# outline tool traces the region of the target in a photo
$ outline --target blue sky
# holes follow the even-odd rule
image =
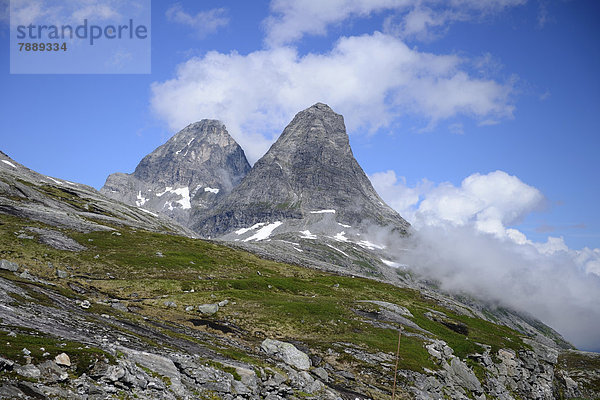
[[[568,257],[581,280],[592,274],[600,275],[599,145],[600,121],[600,29],[597,21],[600,5],[596,0],[364,0],[178,1],[152,1],[151,46],[152,55],[151,74],[63,75],[9,75],[9,33],[8,0],[0,0],[0,149],[19,162],[42,173],[100,188],[110,172],[131,172],[142,158],[187,124],[203,118],[222,119],[253,163],[265,152],[295,113],[321,100],[345,117],[354,154],[384,199],[417,227],[467,227],[498,240],[534,249],[541,255]],[[116,6],[116,0],[68,0],[83,7]],[[14,0],[42,7],[44,0]],[[600,344],[582,341],[587,348],[600,348]]]

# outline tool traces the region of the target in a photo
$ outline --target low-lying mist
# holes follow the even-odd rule
[[[585,248],[579,250],[569,249],[562,238],[548,237],[547,242],[532,242],[520,231],[506,227],[515,224],[544,201],[544,196],[537,189],[502,171],[493,172],[486,175],[474,174],[468,177],[458,187],[447,183],[436,185],[430,183],[413,188],[408,187],[390,171],[370,176],[381,196],[413,224],[412,234],[408,239],[380,230],[372,229],[373,238],[381,243],[386,242],[387,248],[395,257],[396,262],[407,265],[412,272],[424,279],[435,279],[443,290],[454,293],[466,294],[494,305],[503,306],[532,315],[553,328],[579,349],[600,352],[600,250]]]

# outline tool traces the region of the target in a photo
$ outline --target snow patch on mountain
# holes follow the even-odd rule
[[[242,228],[235,231],[235,232],[237,235],[241,235],[251,230],[254,230],[266,224],[264,223],[259,223],[247,228]]]
[[[328,209],[324,210],[312,211],[309,213],[314,214],[333,213],[336,213],[336,210],[332,209]]]
[[[243,240],[245,242],[253,240],[258,241],[266,239],[270,236],[275,229],[281,225],[282,225],[282,221],[277,221],[275,222],[267,225],[258,230],[255,234]]]
[[[304,230],[306,231],[302,231],[298,232],[302,235],[300,237],[304,239],[313,239],[311,240],[317,239],[317,236],[313,234],[308,230]]]
[[[356,243],[360,246],[367,249],[372,250],[378,249],[380,250],[385,249],[385,246],[375,244],[366,240],[362,240],[362,241]]]
[[[327,246],[339,252],[345,256],[349,258],[351,257],[348,254],[341,250],[331,245],[326,243]]]
[[[137,196],[136,205],[136,206],[140,207],[144,205],[148,200],[148,199],[142,196],[141,191],[139,191]]]
[[[7,160],[0,160],[3,162],[12,167],[16,169],[17,167],[9,161]]]
[[[216,194],[220,193],[218,188],[214,188],[206,187],[204,189],[205,192],[210,192]]]

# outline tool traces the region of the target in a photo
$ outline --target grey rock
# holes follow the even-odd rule
[[[237,185],[251,168],[242,149],[229,134],[221,122],[214,120],[203,120],[188,126],[176,134],[164,144],[142,159],[132,174],[115,173],[108,177],[101,193],[118,200],[169,216],[184,224],[188,224],[189,212],[193,209],[200,214],[211,208]]]
[[[0,269],[6,270],[9,271],[14,272],[18,271],[18,269],[19,267],[17,263],[16,263],[4,259],[0,260]]]
[[[164,304],[166,307],[171,308],[177,308],[177,304],[175,302],[171,301],[165,301]]]
[[[111,303],[111,307],[115,309],[123,312],[127,312],[129,311],[128,307],[124,304],[120,302],[116,301],[118,302],[113,302]]]
[[[12,360],[6,359],[0,356],[0,371],[5,370],[10,370],[13,368],[14,364],[14,363]]]
[[[219,305],[217,304],[203,304],[197,306],[197,309],[201,314],[206,315],[212,315],[219,311]]]
[[[67,278],[68,278],[69,275],[68,272],[67,272],[63,270],[57,269],[56,272],[57,277],[62,279]]]
[[[26,364],[26,365],[15,368],[15,372],[20,375],[28,378],[32,378],[36,379],[40,377],[41,376],[41,372],[39,368],[32,364]]]
[[[261,349],[269,355],[278,357],[287,364],[295,368],[302,370],[308,370],[311,366],[311,361],[307,354],[297,349],[293,344],[271,339],[265,339],[261,344]]]
[[[38,365],[41,374],[41,378],[45,383],[49,383],[62,382],[68,379],[68,373],[55,362],[51,361],[46,361]]]
[[[27,227],[26,229],[37,234],[38,234],[38,239],[40,242],[56,249],[77,252],[81,251],[86,250],[86,247],[81,245],[77,242],[71,238],[67,236],[61,232],[55,230],[31,227]]]
[[[477,394],[481,394],[483,392],[481,384],[473,372],[466,364],[456,357],[452,358],[452,359],[450,364],[445,366],[449,378],[458,385],[471,391]]]
[[[230,301],[226,299],[221,301],[218,304],[219,307],[225,307],[229,302]]]
[[[326,104],[318,103],[297,114],[266,154],[255,164],[250,172],[232,192],[209,213],[202,211],[193,214],[191,227],[205,237],[216,237],[239,228],[246,228],[258,223],[268,223],[289,219],[301,219],[315,210],[336,209],[335,218],[337,222],[350,225],[370,224],[389,225],[405,233],[409,225],[399,214],[384,203],[373,188],[368,178],[353,156],[342,116],[333,112]]]
[[[319,368],[314,368],[311,372],[323,381],[327,382],[329,378],[327,371],[323,368],[321,367],[317,367]]]

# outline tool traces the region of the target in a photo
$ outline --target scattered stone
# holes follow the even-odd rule
[[[201,304],[203,305],[198,305],[197,310],[201,313],[205,315],[212,315],[219,311],[219,305],[217,304]]]
[[[171,301],[165,301],[164,304],[166,307],[171,308],[177,308],[177,304],[175,302]]]
[[[218,304],[219,307],[223,307],[227,305],[229,302],[230,301],[226,299],[221,301]]]
[[[186,308],[185,306],[185,311],[188,312],[189,312],[193,311],[194,307],[192,306],[187,306]]]
[[[83,300],[80,305],[82,307],[80,308],[89,309],[91,305],[89,301],[87,300]]]
[[[261,345],[262,350],[266,352],[269,355],[278,357],[283,360],[287,364],[301,370],[308,370],[311,366],[311,361],[307,354],[297,349],[293,344],[271,339],[265,339]]]
[[[164,257],[163,253],[160,251],[158,251],[154,254],[158,257]]]
[[[29,356],[31,354],[31,350],[30,352],[27,348],[24,348],[23,347],[22,352],[25,356]]]
[[[17,238],[22,239],[26,239],[30,240],[35,238],[34,237],[26,234],[24,233],[22,233],[18,235]]]
[[[57,365],[67,366],[71,366],[71,362],[69,356],[65,353],[61,353],[55,357],[55,361]]]
[[[56,273],[57,277],[62,279],[67,278],[68,278],[68,273],[65,271],[58,269],[57,268]]]
[[[18,269],[18,264],[4,259],[1,260],[0,261],[0,269],[7,270],[7,271],[16,272]]]

